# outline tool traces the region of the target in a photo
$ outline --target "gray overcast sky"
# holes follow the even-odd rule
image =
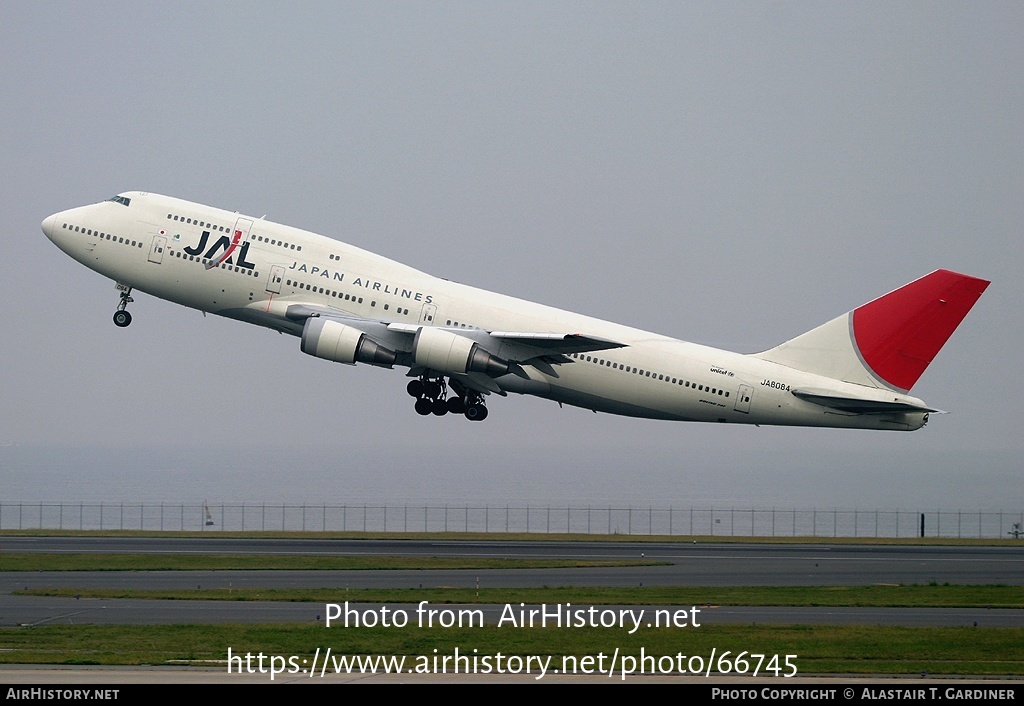
[[[0,24],[3,278],[0,460],[3,499],[186,499],[216,492],[220,500],[504,501],[937,508],[1020,508],[1024,500],[1020,399],[1024,137],[1024,5],[1012,2],[596,3],[41,3],[0,3]],[[330,364],[302,354],[296,339],[138,295],[131,328],[117,330],[109,320],[117,301],[112,283],[66,257],[42,236],[38,222],[53,212],[135,189],[171,194],[321,232],[452,279],[743,353],[768,348],[940,266],[987,278],[994,283],[913,391],[931,405],[953,411],[913,434],[672,424],[604,416],[531,398],[492,399],[487,423],[417,416],[400,373]]]

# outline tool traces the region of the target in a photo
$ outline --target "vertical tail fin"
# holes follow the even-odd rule
[[[756,355],[760,358],[798,369],[853,383],[889,388],[902,392],[909,391],[988,286],[989,281],[945,270],[937,270],[773,349]]]

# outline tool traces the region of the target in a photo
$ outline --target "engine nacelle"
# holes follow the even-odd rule
[[[391,368],[396,360],[396,352],[379,344],[362,331],[334,320],[317,317],[310,317],[305,322],[301,339],[301,350],[305,353],[327,360],[348,364],[359,362]]]
[[[415,364],[445,373],[462,374],[472,372],[483,373],[491,377],[498,377],[508,373],[510,366],[509,362],[487,352],[476,342],[466,337],[442,329],[430,327],[421,327],[416,334],[413,346],[413,356]]]

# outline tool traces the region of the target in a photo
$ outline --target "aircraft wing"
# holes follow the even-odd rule
[[[568,354],[627,347],[624,343],[601,337],[576,333],[488,331],[480,329],[471,329],[439,327],[476,342],[492,353],[520,365],[532,365],[553,376],[558,377],[551,366],[572,362]],[[422,326],[402,323],[394,323],[387,326],[390,331],[403,331],[414,335]]]
[[[624,343],[597,336],[577,333],[493,331],[470,328],[444,327],[426,327],[422,325],[363,318],[325,307],[302,305],[288,306],[287,317],[298,322],[311,317],[320,317],[336,320],[359,330],[389,346],[394,346],[399,338],[406,338],[406,344],[397,347],[404,350],[410,350],[416,335],[423,328],[443,330],[476,343],[493,355],[498,356],[518,365],[533,365],[548,374],[558,377],[551,366],[572,362],[569,354],[627,347]]]
[[[623,343],[601,337],[576,333],[543,333],[492,331],[489,335],[496,339],[505,340],[559,354],[587,352],[626,347]]]

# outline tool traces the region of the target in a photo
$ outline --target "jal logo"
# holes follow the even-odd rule
[[[237,263],[231,261],[230,257],[226,258],[227,263],[251,270],[255,269],[255,265],[246,259],[250,243],[246,241],[235,248],[231,238],[226,235],[222,235],[209,246],[211,232],[205,229],[202,233],[200,242],[194,246],[183,248],[184,252],[191,255],[213,260],[230,253],[232,255],[237,252]]]

